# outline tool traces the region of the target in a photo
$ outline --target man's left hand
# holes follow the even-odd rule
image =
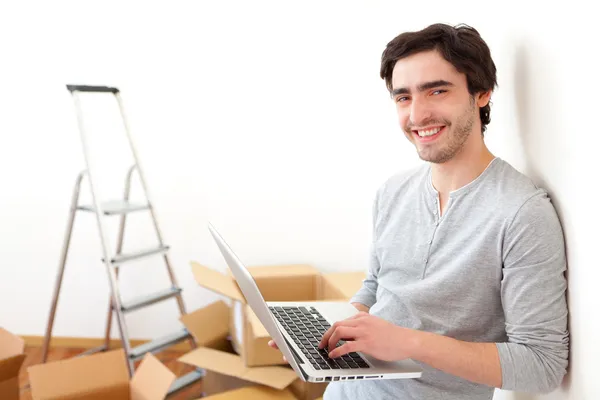
[[[395,325],[385,320],[365,312],[361,312],[350,318],[334,323],[330,329],[325,333],[319,345],[320,349],[327,347],[330,351],[329,358],[337,358],[348,353],[358,351],[384,361],[397,361],[409,358],[416,339],[415,331]],[[341,339],[347,342],[336,349],[335,346]]]

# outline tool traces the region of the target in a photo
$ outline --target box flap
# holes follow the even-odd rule
[[[265,367],[246,367],[240,357],[232,354],[203,347],[201,347],[186,354],[178,359],[179,361],[229,376],[234,376],[244,380],[265,385],[277,389],[284,389],[298,378],[294,371],[291,368],[271,366]]]
[[[191,262],[192,270],[194,277],[198,284],[210,290],[235,300],[246,302],[245,298],[239,289],[234,279],[210,268],[201,265],[195,262]]]
[[[291,264],[289,265],[254,266],[247,268],[254,278],[271,277],[285,277],[289,276],[293,277],[298,276],[318,276],[320,273],[317,269],[310,265],[300,264]]]
[[[336,289],[343,297],[342,299],[349,299],[355,295],[362,286],[363,281],[366,277],[365,273],[361,271],[357,271],[354,272],[328,273],[323,275],[323,279],[330,285]]]
[[[25,344],[23,339],[15,335],[3,328],[0,328],[0,360],[22,354],[24,353]]]
[[[267,301],[304,301],[317,300],[318,292],[318,286],[321,276],[312,274],[300,274],[295,276],[287,275],[269,275],[255,278],[256,283],[263,297]]]
[[[288,363],[283,360],[283,354],[279,350],[269,347],[268,343],[271,338],[263,325],[249,306],[244,306],[245,319],[243,324],[244,340],[242,348],[241,356],[245,365],[249,367],[271,366],[278,365],[287,365]]]
[[[268,332],[264,326],[251,308],[250,306],[246,306],[246,310],[248,321],[251,327],[253,336],[256,338],[261,338],[270,336]]]
[[[317,383],[308,383],[299,379],[291,384],[289,388],[288,388],[297,399],[302,400],[311,400],[322,397],[327,388],[329,382]]]
[[[203,399],[218,400],[297,400],[289,390],[277,390],[272,388],[259,386],[253,386],[234,390],[233,390],[203,398]]]
[[[16,376],[8,380],[0,381],[0,399],[5,400],[20,400],[20,395],[19,378]]]
[[[229,333],[229,328],[230,310],[226,303],[222,301],[218,301],[185,315],[180,318],[181,321],[195,338],[198,346],[205,346],[218,340],[227,337]]]
[[[131,400],[163,400],[166,396],[171,385],[176,378],[175,374],[172,372],[155,357],[151,353],[147,353],[135,372],[130,384],[131,392]]]
[[[18,355],[0,360],[0,382],[13,378],[18,376],[22,365],[26,357],[25,353]]]
[[[105,392],[123,387],[127,398],[129,390],[129,376],[126,365],[125,352],[120,349],[87,356],[34,365],[28,368],[28,373],[31,386],[32,399],[45,399],[82,398],[86,394]]]

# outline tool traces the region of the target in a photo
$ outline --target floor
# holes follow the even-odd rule
[[[41,347],[27,347],[25,351],[27,357],[21,369],[20,378],[21,397],[20,400],[32,400],[28,385],[27,367],[39,363],[42,355]],[[180,376],[192,371],[192,367],[187,366],[175,360],[183,354],[183,352],[173,351],[164,351],[154,355],[178,376]],[[201,382],[198,382],[167,398],[170,400],[191,400],[200,398],[202,393],[202,387]],[[87,349],[73,348],[67,348],[55,347],[50,350],[48,357],[48,361],[70,358],[85,351]]]

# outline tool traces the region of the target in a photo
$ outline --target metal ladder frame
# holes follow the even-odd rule
[[[69,217],[65,234],[42,351],[42,364],[47,361],[50,341],[76,215],[78,211],[91,212],[95,214],[100,237],[104,264],[109,278],[110,294],[104,345],[88,350],[78,356],[83,356],[106,350],[110,348],[110,335],[113,313],[116,314],[120,338],[127,357],[127,367],[131,378],[135,369],[134,363],[148,352],[155,353],[177,343],[188,340],[193,349],[197,346],[191,334],[185,329],[132,348],[125,318],[125,314],[162,301],[175,297],[181,316],[186,314],[185,306],[181,295],[182,290],[177,283],[168,254],[169,246],[165,245],[163,237],[149,193],[136,148],[129,127],[119,89],[105,86],[66,85],[73,99],[87,168],[77,176],[71,202]],[[122,201],[105,204],[100,203],[92,172],[89,158],[90,148],[86,137],[80,101],[78,92],[103,93],[112,93],[117,101],[126,134],[135,162],[126,174],[125,187]],[[149,295],[142,296],[126,303],[122,302],[118,285],[118,271],[121,264],[153,255],[162,255],[171,283],[171,288]],[[151,249],[132,254],[122,253],[127,213],[149,210],[159,244],[158,248]],[[111,253],[104,218],[120,214],[120,221],[115,254]],[[137,170],[147,204],[133,204],[129,203],[132,175]],[[204,370],[198,369],[177,379],[170,388],[169,395],[197,381],[204,376]],[[93,201],[93,205],[79,205],[79,198],[82,181],[87,175]]]

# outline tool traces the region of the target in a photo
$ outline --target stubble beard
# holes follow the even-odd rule
[[[452,159],[461,151],[470,135],[475,121],[475,108],[474,99],[472,99],[471,106],[457,121],[455,126],[448,121],[442,124],[446,126],[446,131],[444,134],[448,138],[446,144],[442,145],[443,147],[439,149],[431,148],[438,144],[419,149],[417,145],[418,155],[422,160],[437,164],[442,164]]]

